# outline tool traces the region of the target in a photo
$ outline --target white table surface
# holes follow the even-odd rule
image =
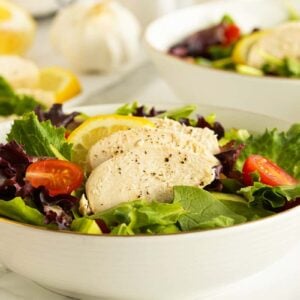
[[[141,52],[141,54],[134,63],[113,74],[105,75],[89,75],[80,77],[84,87],[84,96],[88,100],[83,104],[113,103],[136,100],[151,103],[176,102],[181,103],[167,86],[158,76],[154,68],[147,59],[146,55]],[[299,283],[300,273],[300,262],[299,258],[300,248],[300,242],[299,247],[291,250],[285,257],[264,271],[238,283],[229,287],[219,295],[208,300],[235,300],[241,299],[246,300],[250,299],[263,300],[296,300],[300,299],[300,287]],[[12,272],[0,266],[0,299],[3,300],[56,300],[71,299],[56,294],[44,289],[31,281]],[[41,66],[52,65],[60,65],[67,66],[63,59],[52,50],[47,38],[48,28],[48,22],[44,22],[39,29],[35,46],[28,56],[32,58]]]

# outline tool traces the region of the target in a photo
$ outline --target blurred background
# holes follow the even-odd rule
[[[158,76],[147,55],[142,42],[142,35],[147,25],[155,19],[176,9],[199,3],[206,0],[42,0],[0,0],[0,75],[6,78],[12,86],[19,92],[32,95],[48,106],[56,102],[64,102],[71,106],[82,104],[94,104],[108,102],[122,102],[138,99],[142,102],[153,101],[154,96],[158,93],[157,102],[167,99],[171,101],[178,101],[176,96]],[[62,81],[71,83],[66,87],[62,87]],[[20,73],[20,79],[15,79],[15,72]],[[113,50],[109,49],[112,42],[114,45]],[[18,56],[13,58],[8,56]]]
[[[146,25],[148,23],[153,19],[163,14],[171,11],[178,8],[210,0],[120,0],[118,1],[127,7],[138,17],[142,24]],[[61,7],[76,1],[86,2],[91,0],[45,0],[41,1],[37,0],[12,0],[12,1],[30,11],[34,16],[38,17],[42,17],[51,14],[55,11]]]

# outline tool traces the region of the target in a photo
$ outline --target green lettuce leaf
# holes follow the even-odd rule
[[[235,179],[229,178],[224,178],[220,180],[223,186],[223,192],[228,193],[237,194],[235,193],[243,187],[243,184],[239,181]]]
[[[171,203],[149,202],[142,200],[130,201],[132,202],[123,203],[117,206],[102,212],[99,212],[89,217],[92,219],[102,219],[113,233],[120,230],[124,230],[127,232],[137,233],[146,232],[149,227],[156,225],[166,226],[176,224],[180,215],[184,213],[184,210],[180,204]],[[123,224],[127,225],[128,229],[125,228]]]
[[[130,226],[124,223],[121,224],[113,228],[110,234],[113,235],[135,235],[134,231],[130,228]]]
[[[230,64],[232,68],[233,62],[231,58],[233,47],[232,45],[227,46],[219,45],[213,45],[209,47],[208,47],[207,51],[208,51],[209,58],[213,60],[213,65],[220,68],[224,68],[229,67]],[[215,65],[216,61],[220,62],[218,63],[220,64]],[[224,60],[222,64],[221,61],[221,60]]]
[[[41,105],[41,104],[32,97],[25,95],[20,95],[15,93],[9,84],[5,81],[3,77],[0,76],[0,115],[3,116],[8,116],[14,114],[19,116],[24,114],[24,113],[32,111],[36,106]]]
[[[130,115],[134,114],[139,106],[138,102],[136,101],[132,103],[127,103],[120,107],[116,110],[116,114],[121,115]]]
[[[260,207],[261,208],[274,209],[282,207],[286,204],[286,201],[291,201],[295,199],[300,197],[300,184],[295,186],[283,186],[273,187],[257,182],[255,182],[253,186],[246,187],[241,189],[238,193],[247,199],[252,206]]]
[[[235,213],[239,215],[243,216],[249,221],[255,220],[268,216],[275,214],[263,208],[253,207],[249,205],[248,201],[244,198],[235,194],[229,194],[213,192],[213,196],[220,201],[228,208]]]
[[[72,145],[68,143],[65,138],[65,129],[62,127],[57,128],[52,125],[50,121],[40,122],[35,114],[33,112],[25,114],[20,120],[15,120],[11,130],[7,137],[7,140],[10,141],[14,140],[23,145],[27,154],[35,156],[41,156],[56,157],[60,159],[64,158],[70,160],[71,156],[71,151]]]
[[[233,25],[231,24],[236,24],[236,23],[232,16],[228,14],[226,14],[222,17],[221,22],[222,24]]]
[[[239,129],[231,128],[230,130],[226,131],[224,136],[223,138],[219,140],[219,145],[222,146],[226,145],[229,142],[234,140],[235,141],[241,142],[244,143],[250,137],[250,133],[247,130],[243,129]]]
[[[155,225],[147,227],[147,229],[142,232],[145,232],[151,234],[172,234],[180,232],[180,230],[176,224],[171,224],[169,225]]]
[[[196,110],[197,106],[195,105],[187,105],[182,107],[166,111],[166,112],[157,115],[156,117],[161,118],[167,117],[176,120],[178,120],[182,118],[187,118]],[[123,115],[134,115],[139,107],[139,103],[135,101],[136,102],[130,103],[128,103],[120,107],[116,110],[116,114]],[[145,107],[145,111],[149,113],[149,108]]]
[[[13,199],[8,201],[0,200],[0,216],[1,216],[23,223],[40,226],[46,226],[44,220],[44,215],[41,213],[36,209],[25,204],[24,200],[19,197],[17,197]]]
[[[156,116],[156,117],[165,118],[170,118],[174,120],[179,120],[183,118],[188,118],[197,108],[197,106],[195,105],[188,105],[175,109],[169,110],[163,113]]]
[[[245,217],[237,214],[230,209],[220,201],[215,198],[212,194],[200,188],[183,186],[174,187],[174,203],[179,203],[187,212],[179,217],[179,223],[183,231],[188,231],[198,229],[207,229],[221,227],[225,227],[246,222],[247,220]]]
[[[72,221],[71,226],[71,230],[74,231],[82,233],[91,234],[102,234],[102,233],[99,227],[96,222],[96,221],[90,219],[86,217],[81,217],[83,218],[77,218]]]
[[[263,156],[271,160],[277,164],[283,169],[291,175],[300,180],[300,124],[295,124],[286,132],[279,132],[278,130],[274,129],[270,131],[266,129],[265,133],[258,135],[254,135],[247,139],[245,148],[243,149],[239,158],[236,165],[237,169],[241,171],[244,163],[248,156],[252,154],[258,154]]]

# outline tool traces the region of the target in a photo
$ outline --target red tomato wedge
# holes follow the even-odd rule
[[[60,194],[70,194],[74,190],[78,188],[82,184],[83,178],[83,172],[80,167],[73,163],[67,161],[51,159],[49,160],[44,160],[33,163],[27,168],[26,173],[26,179],[32,186],[36,188],[40,186],[44,186],[48,190],[50,195],[53,196]]]
[[[243,169],[243,177],[245,185],[252,185],[253,181],[251,173],[257,172],[260,177],[260,182],[272,186],[289,185],[293,185],[297,184],[297,180],[291,176],[282,169],[277,165],[271,161],[259,155],[252,155],[247,158],[244,164]]]
[[[224,43],[225,45],[229,45],[237,41],[240,37],[240,28],[234,24],[229,24],[231,25],[227,25],[224,32],[225,39]]]

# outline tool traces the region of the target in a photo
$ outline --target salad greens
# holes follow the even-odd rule
[[[284,132],[280,132],[275,129],[271,130],[267,130],[262,134],[252,135],[246,140],[244,149],[241,152],[236,164],[237,169],[241,171],[243,164],[245,160],[249,155],[254,153],[259,154],[271,160],[277,164],[287,172],[293,176],[297,179],[300,179],[300,124],[294,124],[288,131]]]
[[[19,222],[35,225],[40,226],[45,226],[45,218],[43,214],[36,209],[25,204],[24,200],[19,197],[17,197],[9,201],[1,200],[0,201],[0,215]]]
[[[169,118],[177,121],[184,118],[188,118],[191,114],[192,113],[196,110],[197,106],[195,105],[188,105],[181,108],[171,110],[158,114],[157,117],[164,118]]]
[[[246,199],[247,199],[250,205],[257,207],[263,208],[268,207],[271,209],[275,209],[280,208],[285,206],[286,202],[300,197],[300,185],[292,186],[283,186],[271,187],[267,185],[263,184],[259,182],[255,182],[253,186],[249,186],[241,189],[237,192],[240,194]]]
[[[180,203],[186,211],[179,219],[179,223],[183,231],[188,231],[198,229],[206,229],[229,226],[246,222],[246,218],[237,214],[231,210],[225,205],[214,197],[210,192],[194,187],[178,186],[174,188],[174,203]]]
[[[288,131],[268,130],[261,134],[251,134],[245,129],[230,129],[224,132],[223,126],[217,122],[215,115],[191,117],[195,109],[192,105],[166,112],[134,103],[121,106],[116,112],[125,115],[134,115],[146,117],[166,117],[174,119],[186,125],[203,128],[207,127],[219,134],[221,150],[216,156],[221,164],[215,171],[216,175],[215,181],[203,189],[190,186],[173,186],[173,199],[166,204],[158,200],[150,202],[142,199],[136,199],[97,213],[81,215],[79,207],[79,198],[84,198],[84,187],[78,188],[74,194],[59,194],[53,195],[43,186],[35,187],[27,180],[26,169],[37,160],[53,158],[69,160],[72,147],[65,138],[65,127],[72,123],[78,114],[65,115],[60,107],[54,107],[48,112],[39,111],[26,113],[21,119],[15,121],[7,138],[8,144],[0,144],[0,216],[20,222],[53,229],[68,230],[88,234],[134,235],[139,234],[166,234],[231,226],[263,218],[296,206],[300,204],[300,124],[294,124]],[[272,186],[261,182],[260,176],[254,176],[254,182],[247,187],[243,179],[243,169],[245,161],[253,154],[262,156],[269,159],[297,179],[298,183],[288,186]]]
[[[116,110],[116,114],[121,115],[134,115],[136,114],[139,107],[139,105],[137,101],[135,101],[131,103],[127,103],[120,107]]]
[[[39,122],[39,120],[34,112],[24,114],[23,118],[19,120],[15,120],[10,133],[8,135],[7,140],[12,141],[14,140],[20,144],[24,146],[27,154],[34,156],[56,157],[61,159],[64,158],[70,160],[71,155],[71,151],[72,145],[68,143],[65,138],[65,130],[62,126],[58,128],[52,125],[50,121]]]
[[[299,78],[300,76],[300,62],[297,58],[288,57],[281,59],[276,58],[269,55],[264,55],[266,61],[264,65],[262,67],[262,71],[267,74],[284,77],[290,77]]]
[[[137,101],[132,103],[128,103],[122,106],[116,110],[116,114],[123,115],[141,116],[148,117],[153,117],[168,118],[176,120],[179,120],[184,118],[188,118],[196,109],[196,105],[187,105],[180,108],[166,111],[157,111],[154,107],[150,109],[143,105],[140,106]]]
[[[121,204],[111,209],[101,212],[95,214],[90,217],[92,219],[102,219],[111,231],[116,227],[120,228],[133,234],[142,233],[146,233],[148,229],[161,232],[171,225],[175,225],[177,223],[179,216],[183,214],[185,211],[181,204],[173,203],[148,202],[144,200],[138,200]]]
[[[246,34],[242,34],[241,29],[231,16],[227,15],[223,16],[219,23],[200,30],[188,36],[170,47],[168,53],[174,56],[185,59],[189,61],[202,66],[234,71],[240,74],[255,76],[264,76],[264,75],[296,78],[300,78],[300,66],[299,53],[292,55],[290,50],[290,46],[283,48],[275,45],[284,43],[284,35],[289,34],[289,29],[294,30],[297,28],[291,21],[299,23],[300,19],[299,12],[288,2],[286,5],[288,16],[287,21],[291,22],[286,24],[284,34],[276,34],[277,26],[272,29],[264,30],[260,28],[253,28],[252,32]],[[275,51],[270,51],[267,46],[262,45],[258,43],[267,35],[274,38],[273,47],[275,47]],[[262,62],[252,59],[252,50],[255,51],[255,55],[262,58]],[[259,44],[256,51],[255,44]],[[276,53],[276,58],[273,54]]]
[[[224,136],[219,142],[220,146],[224,146],[228,143],[233,140],[239,142],[243,143],[250,137],[250,133],[247,131],[249,130],[241,129],[232,128],[226,131]]]
[[[20,116],[24,114],[25,113],[32,111],[35,107],[39,106],[43,106],[37,101],[32,97],[26,95],[22,95],[16,94],[10,85],[5,81],[3,77],[0,76],[0,116],[7,116],[15,114],[16,115]]]

